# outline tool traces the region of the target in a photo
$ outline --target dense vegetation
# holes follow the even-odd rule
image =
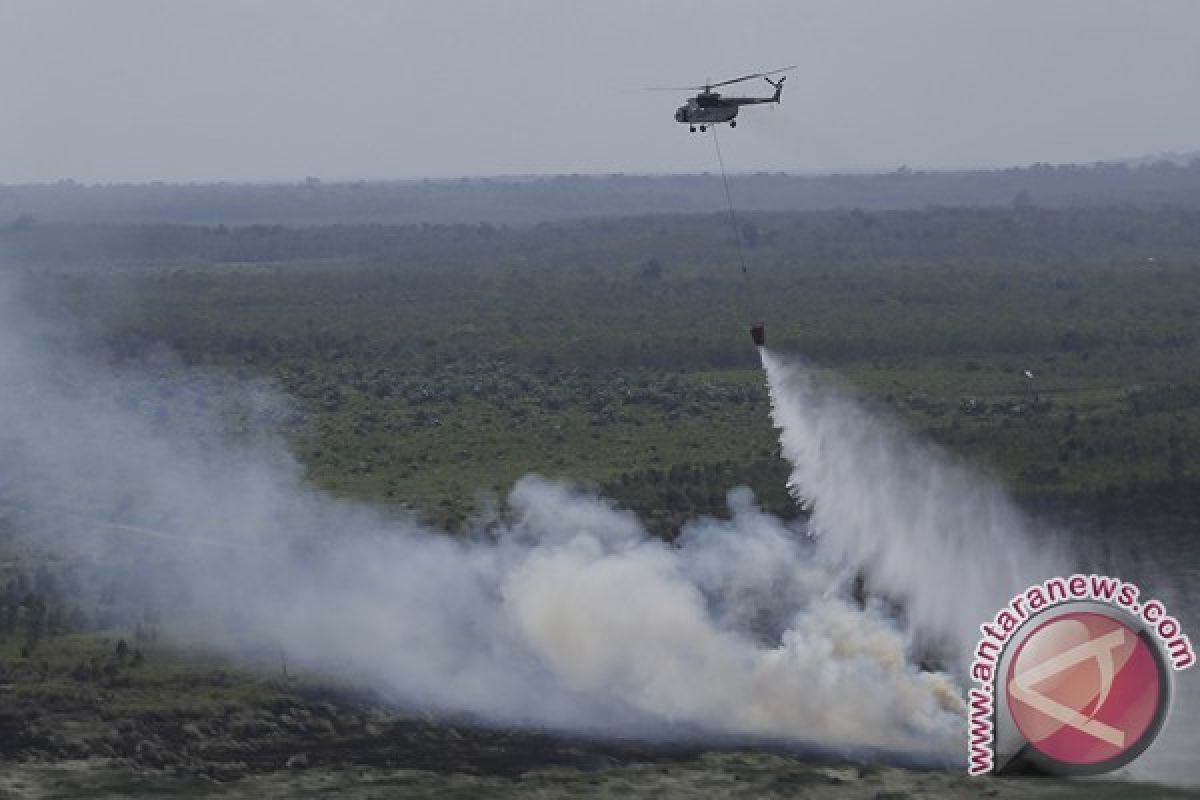
[[[337,183],[310,179],[297,184],[81,185],[69,180],[49,185],[0,186],[0,222],[30,218],[45,222],[250,224],[401,223],[478,223],[526,225],[543,221],[626,214],[715,212],[723,207],[724,197],[718,175],[707,174],[677,176],[615,175]],[[901,168],[889,174],[801,175],[766,173],[733,176],[730,184],[740,207],[759,210],[812,210],[838,208],[922,209],[928,206],[1006,206],[1075,207],[1083,205],[1182,204],[1195,207],[1200,199],[1200,158],[1187,155],[1139,161],[1056,166],[1038,164],[1023,168],[953,172],[923,172]]]
[[[1194,513],[1200,474],[1194,462],[1200,419],[1200,212],[1179,208],[1016,209],[753,214],[741,222],[752,281],[743,282],[727,217],[659,216],[548,223],[525,229],[479,226],[247,227],[23,225],[2,233],[10,267],[27,272],[44,303],[51,297],[96,328],[115,357],[134,360],[167,345],[188,363],[274,379],[299,403],[295,412],[272,421],[291,435],[312,480],[336,491],[419,507],[441,524],[461,523],[480,489],[502,492],[520,473],[539,471],[597,483],[668,535],[682,516],[721,512],[726,489],[748,482],[771,509],[790,513],[759,368],[745,331],[751,319],[766,319],[773,346],[840,371],[889,413],[999,475],[1026,499],[1065,505]]]

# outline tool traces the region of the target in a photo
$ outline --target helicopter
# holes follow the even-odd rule
[[[690,132],[706,132],[707,126],[728,122],[731,128],[737,125],[736,118],[741,106],[776,103],[781,102],[782,86],[787,76],[783,75],[773,81],[769,76],[795,69],[795,65],[764,72],[755,73],[724,81],[707,83],[702,86],[675,88],[671,91],[698,91],[697,95],[688,99],[686,104],[675,110],[674,119],[679,123],[689,125]],[[715,88],[758,78],[763,77],[775,90],[771,97],[723,97]]]

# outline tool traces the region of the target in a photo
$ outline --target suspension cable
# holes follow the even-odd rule
[[[732,198],[725,166],[717,132],[717,125],[712,126],[713,138],[723,182],[724,191],[735,239],[742,273],[748,281],[748,271],[742,244],[741,234]]]
[[[754,316],[756,305],[753,289],[748,270],[741,231],[738,221],[732,197],[727,174],[717,132],[717,125],[712,126],[713,139],[720,168],[729,215],[734,235],[741,270],[744,280],[746,310],[749,315]],[[756,337],[761,334],[761,320],[751,320],[755,323]]]

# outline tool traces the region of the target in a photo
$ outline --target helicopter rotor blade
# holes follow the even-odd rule
[[[752,79],[753,78],[760,77],[765,73],[755,73],[736,78],[714,83],[708,85],[711,87],[717,87],[740,82]]]
[[[769,71],[750,74],[736,78],[719,82],[709,82],[698,86],[676,87],[642,87],[646,91],[698,91],[707,92],[714,88],[744,81],[760,77],[765,77],[796,69],[798,65],[789,66]]]
[[[713,88],[740,82],[760,77],[764,77],[791,70],[796,69],[798,65],[793,65],[764,72],[750,74],[736,78],[720,82],[710,84],[710,88]]]

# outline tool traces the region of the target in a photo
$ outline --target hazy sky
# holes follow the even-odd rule
[[[693,0],[513,0],[509,1],[117,0],[0,0],[0,184],[53,180],[108,181],[393,178],[488,174],[705,171],[715,169],[711,136],[691,135],[671,118],[684,93],[639,91],[646,85],[685,85],[795,63],[780,109],[749,109],[736,131],[721,130],[730,169],[811,170],[982,166],[1093,160],[1200,148],[1200,0],[793,0],[789,2],[697,2]],[[742,86],[757,93],[770,89],[757,80]]]

